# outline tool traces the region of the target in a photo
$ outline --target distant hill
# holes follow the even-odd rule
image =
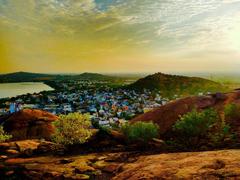
[[[34,73],[24,72],[17,72],[15,73],[4,74],[0,75],[0,83],[19,82],[33,82],[40,81],[59,80],[67,80],[72,79],[77,80],[75,79],[84,80],[109,80],[115,78],[113,77],[95,73],[86,73],[75,75],[63,75],[45,74]]]
[[[43,80],[41,79],[47,80],[55,78],[55,76],[54,75],[42,74],[35,73],[21,72],[14,72],[16,73],[12,73],[0,75],[0,83],[15,82],[23,82],[36,81]]]
[[[154,90],[159,90],[165,95],[169,95],[180,94],[185,95],[194,94],[202,92],[215,92],[224,90],[225,87],[224,87],[220,84],[213,81],[197,77],[189,77],[185,76],[171,75],[160,73],[155,73],[157,74],[150,75],[144,78],[140,79],[132,84],[130,84],[127,88],[139,90],[147,89]]]
[[[96,73],[90,73],[84,72],[86,73],[83,73],[79,75],[74,76],[74,78],[78,79],[87,80],[110,80],[114,78],[114,77],[104,75]]]

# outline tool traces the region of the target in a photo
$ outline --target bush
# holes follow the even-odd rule
[[[220,146],[224,146],[224,142],[225,138],[227,138],[231,140],[232,142],[234,139],[234,134],[231,133],[230,128],[231,130],[230,126],[224,123],[220,124],[217,124],[219,125],[215,127],[216,129],[216,131],[211,133],[209,133],[209,139],[211,143],[214,147]]]
[[[157,125],[156,125],[151,122],[152,123],[138,122],[137,123],[131,124],[126,124],[122,126],[121,130],[130,142],[139,141],[140,141],[145,143],[153,139],[153,138],[157,138],[159,134],[158,131],[159,130]]]
[[[0,126],[0,142],[3,142],[12,138],[12,136],[5,133],[3,128],[4,127]]]
[[[219,116],[217,112],[213,109],[208,109],[201,112],[197,112],[197,111],[195,108],[193,111],[186,114],[181,117],[179,121],[177,121],[173,127],[174,131],[175,131],[182,136],[187,138],[188,137],[198,137],[206,135],[207,131],[219,120]]]
[[[230,118],[236,118],[240,116],[240,108],[235,104],[229,104],[225,106],[224,109],[225,118],[227,119]]]
[[[91,136],[92,134],[90,129],[91,127],[91,122],[89,116],[90,115],[84,115],[77,113],[71,113],[67,115],[60,115],[59,120],[53,123],[56,128],[56,131],[54,135],[53,136],[53,141],[57,143],[67,145],[82,144],[86,142]]]
[[[186,114],[181,117],[179,121],[177,121],[173,127],[174,132],[176,133],[175,135],[176,143],[178,143],[184,147],[190,148],[194,148],[202,146],[202,145],[207,146],[215,147],[223,145],[224,140],[228,138],[232,139],[233,135],[230,130],[231,129],[229,125],[225,123],[225,119],[220,117],[220,116],[216,110],[212,109],[208,109],[201,112],[196,112],[198,111],[194,109],[193,111]]]

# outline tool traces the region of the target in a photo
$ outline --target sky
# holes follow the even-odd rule
[[[240,68],[240,0],[0,0],[0,73],[5,73],[19,71],[53,73],[69,73],[92,72],[117,73],[175,72],[238,72]]]

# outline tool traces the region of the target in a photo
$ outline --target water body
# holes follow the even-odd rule
[[[15,97],[19,95],[23,95],[28,93],[32,94],[33,93],[38,93],[42,91],[49,91],[54,90],[54,89],[43,83],[39,82],[25,82],[23,83],[6,83],[0,84],[0,98]]]

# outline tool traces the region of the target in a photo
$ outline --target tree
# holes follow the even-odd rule
[[[230,129],[231,127],[227,124],[226,124],[224,119],[222,119],[216,110],[212,108],[198,112],[196,109],[184,115],[174,124],[173,129],[176,134],[175,138],[177,143],[183,145],[189,149],[190,148],[194,148],[198,147],[202,145],[208,145],[216,147],[217,146],[221,146],[226,138],[231,138],[232,136]]]
[[[3,128],[3,126],[0,126],[0,142],[3,142],[12,138],[12,135],[10,135],[6,134]]]
[[[67,115],[60,115],[59,120],[53,123],[55,124],[56,130],[55,134],[53,136],[53,141],[55,141],[57,143],[67,145],[82,144],[86,142],[91,136],[92,134],[90,129],[91,127],[91,122],[89,117],[90,116],[85,114],[85,115],[77,113],[71,113]]]
[[[121,129],[121,130],[130,142],[140,141],[146,143],[154,138],[157,138],[159,134],[159,130],[157,125],[153,124],[152,122],[148,123],[144,122],[136,122],[138,123],[130,124],[125,124]]]
[[[211,127],[219,118],[218,113],[213,109],[208,109],[201,112],[197,112],[197,111],[195,108],[194,110],[182,116],[179,121],[177,121],[173,127],[174,130],[179,134],[180,134],[185,137],[197,137],[205,135],[206,133]]]
[[[239,118],[240,116],[240,107],[235,104],[229,104],[225,106],[224,109],[225,118],[228,119],[232,119]]]

